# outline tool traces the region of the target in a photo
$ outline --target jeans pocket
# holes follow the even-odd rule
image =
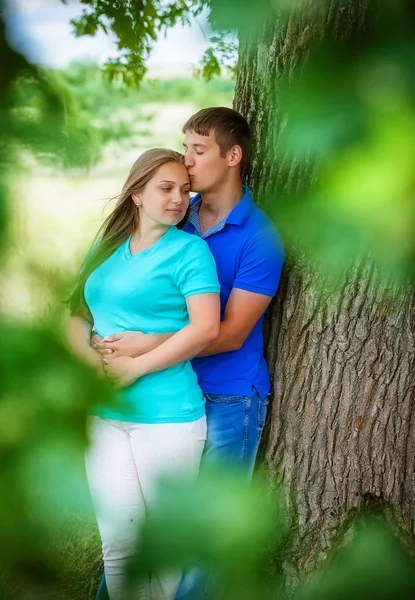
[[[246,396],[239,395],[219,394],[214,394],[204,393],[206,401],[215,404],[220,404],[237,405],[247,401],[250,399]]]

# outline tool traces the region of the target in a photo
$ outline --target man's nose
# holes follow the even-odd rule
[[[194,165],[194,161],[193,156],[189,151],[186,151],[185,154],[184,163],[187,168],[188,168]]]

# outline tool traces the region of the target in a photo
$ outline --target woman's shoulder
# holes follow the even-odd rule
[[[195,234],[189,233],[180,229],[174,228],[174,238],[177,244],[184,248],[184,247],[198,249],[196,248],[208,249],[207,243],[201,238]]]

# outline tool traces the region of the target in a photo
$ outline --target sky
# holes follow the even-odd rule
[[[6,0],[6,20],[7,34],[11,44],[33,62],[49,67],[64,68],[73,60],[92,59],[101,64],[108,58],[117,56],[117,49],[112,39],[101,31],[93,37],[89,36],[74,37],[70,20],[81,15],[83,8],[79,0],[68,0],[66,5],[59,0]],[[148,67],[183,65],[196,65],[200,57],[208,46],[209,30],[205,18],[201,16],[194,20],[191,27],[176,26],[168,32],[166,38],[162,38],[155,43],[153,52],[147,63]]]

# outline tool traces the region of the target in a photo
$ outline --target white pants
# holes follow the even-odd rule
[[[102,541],[105,573],[110,600],[163,599],[173,599],[181,577],[180,572],[165,576],[151,575],[151,581],[137,584],[136,589],[125,592],[124,575],[127,567],[135,560],[138,526],[145,519],[146,511],[156,499],[158,478],[165,476],[176,476],[181,474],[196,479],[206,437],[206,416],[194,422],[157,424],[133,423],[90,417],[90,444],[86,456],[86,468],[91,495],[96,511],[98,525]]]

